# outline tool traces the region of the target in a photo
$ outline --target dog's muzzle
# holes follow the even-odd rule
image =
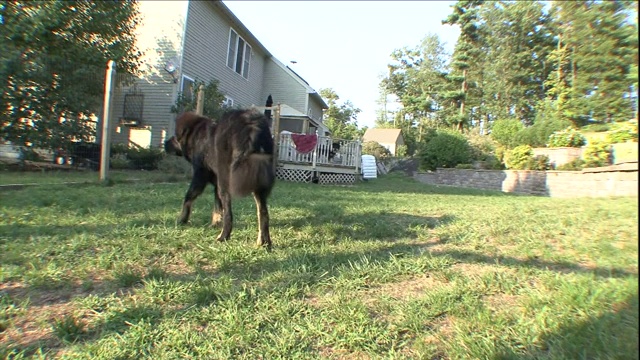
[[[170,139],[166,140],[164,144],[164,148],[166,153],[178,156],[182,156],[182,150],[180,144],[175,137],[176,136],[172,136]]]

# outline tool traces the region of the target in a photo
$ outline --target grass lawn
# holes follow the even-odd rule
[[[149,182],[75,186],[50,185],[0,192],[0,358],[135,359],[345,359],[638,359],[638,198],[560,199],[506,195],[499,193],[433,187],[393,174],[348,188],[278,182],[270,201],[273,252],[255,248],[257,230],[254,202],[249,198],[234,201],[235,229],[229,243],[213,242],[218,230],[209,228],[213,195],[210,189],[196,202],[190,225],[181,227],[174,225],[188,183],[156,184]]]
[[[59,170],[37,171],[15,171],[0,169],[0,185],[25,184],[59,184],[72,182],[79,183],[95,184],[99,183],[99,172],[86,170]],[[139,180],[155,182],[173,181],[184,178],[179,175],[174,175],[163,173],[159,171],[110,170],[109,174],[109,178],[116,182],[121,182],[131,180]]]

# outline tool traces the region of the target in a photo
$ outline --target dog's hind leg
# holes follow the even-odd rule
[[[267,194],[258,190],[257,192],[254,192],[254,197],[256,205],[257,211],[258,222],[259,228],[257,241],[257,245],[266,247],[267,250],[271,250],[272,244],[270,236],[269,227],[269,215],[267,205]]]
[[[214,189],[214,207],[212,213],[212,218],[211,225],[212,227],[217,226],[222,222],[222,218],[223,210],[222,203],[219,195],[217,189],[216,179],[214,178],[210,183],[213,185]]]
[[[232,213],[231,200],[231,196],[227,190],[223,190],[219,183],[218,185],[218,191],[222,206],[222,229],[216,240],[220,242],[227,241],[230,237],[232,230],[233,217]]]
[[[198,196],[202,194],[208,182],[208,176],[204,173],[202,171],[194,170],[194,172],[190,186],[185,196],[183,203],[181,215],[178,219],[178,223],[182,224],[186,224],[188,222],[191,212],[192,203],[196,200]]]

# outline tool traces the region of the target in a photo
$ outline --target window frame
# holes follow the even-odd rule
[[[251,45],[230,26],[229,32],[226,62],[226,66],[244,79],[248,80],[251,67],[252,49]],[[242,50],[238,47],[242,45]],[[239,60],[239,56],[241,52],[241,57]],[[232,39],[234,40],[232,45]]]
[[[186,75],[183,74],[181,78],[180,89],[181,90],[179,90],[183,97],[184,97],[185,94],[184,89],[185,83],[185,79],[191,82],[191,86],[195,85],[195,79],[191,78],[190,76]],[[195,94],[194,88],[190,89],[191,101],[194,100],[193,98]]]

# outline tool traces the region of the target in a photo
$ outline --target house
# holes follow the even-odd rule
[[[367,129],[362,139],[363,142],[373,141],[377,142],[383,146],[388,149],[393,156],[397,155],[397,150],[399,145],[405,145],[404,140],[400,129],[392,129],[370,128],[372,129]]]
[[[170,111],[180,92],[190,97],[195,93],[193,85],[198,79],[207,83],[213,79],[219,80],[219,90],[225,94],[225,104],[232,107],[264,106],[268,95],[272,96],[274,104],[281,104],[280,129],[298,133],[328,135],[329,130],[322,122],[323,110],[329,108],[319,94],[301,77],[290,68],[274,57],[228,8],[222,1],[169,1],[163,2],[139,1],[142,22],[137,29],[137,45],[144,52],[142,75],[128,82],[119,77],[113,94],[110,109],[113,132],[111,136],[113,143],[134,143],[143,147],[158,147],[174,132],[176,114]]]

